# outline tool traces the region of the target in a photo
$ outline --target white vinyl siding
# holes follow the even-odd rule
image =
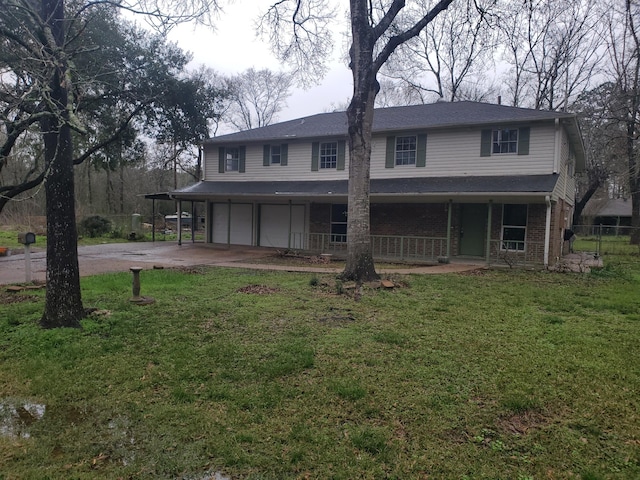
[[[561,138],[559,172],[559,177],[553,195],[553,200],[564,199],[568,204],[573,205],[575,204],[575,199],[574,195],[575,191],[575,158],[572,157],[569,146],[569,139],[564,130],[563,129]],[[570,161],[574,163],[573,167],[568,166]],[[569,174],[573,171],[573,175]]]
[[[204,180],[211,181],[227,181],[232,182],[255,181],[311,180],[344,179],[348,179],[348,151],[346,154],[344,170],[330,169],[320,169],[320,171],[311,171],[311,142],[288,143],[288,166],[264,166],[264,151],[263,144],[247,145],[245,160],[245,172],[241,175],[227,175],[218,173],[218,147],[205,146],[204,154],[205,176]]]
[[[427,131],[428,139],[426,146],[426,166],[421,168],[385,168],[387,144],[387,135],[375,135],[372,142],[371,167],[371,178],[439,177],[454,176],[487,176],[552,174],[555,148],[555,131],[553,121],[546,124],[531,124],[530,129],[529,155],[494,155],[486,157],[480,157],[481,128],[474,128]],[[288,166],[282,167],[264,166],[264,154],[263,143],[250,144],[246,146],[245,173],[238,175],[218,174],[218,146],[206,146],[204,153],[206,180],[222,180],[231,182],[256,181],[313,180],[348,179],[349,166],[348,150],[346,153],[345,170],[329,169],[311,170],[312,142],[298,140],[288,143]]]
[[[427,160],[425,168],[411,170],[409,174],[413,177],[479,176],[489,176],[537,174],[547,174],[552,172],[555,134],[553,124],[546,126],[532,126],[530,130],[530,142],[529,155],[497,155],[486,157],[480,157],[480,129],[464,129],[428,132],[427,151],[426,156]],[[407,169],[385,168],[386,146],[386,137],[375,136],[372,145],[371,178],[398,178],[407,177]]]

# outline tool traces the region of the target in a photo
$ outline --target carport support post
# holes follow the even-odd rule
[[[191,229],[192,243],[195,243],[195,228],[196,216],[195,207],[195,203],[192,199],[191,204]]]
[[[178,200],[178,209],[176,221],[177,222],[178,236],[177,235],[178,241],[178,245],[182,244],[182,213],[182,205],[180,200]]]
[[[156,214],[155,205],[155,198],[153,198],[152,201],[152,242],[155,242],[155,229],[156,231],[155,224],[155,212]]]
[[[452,200],[449,200],[448,207],[448,213],[447,234],[447,238],[446,253],[447,259],[449,259],[451,255],[451,239],[452,217]]]
[[[491,233],[492,219],[493,201],[489,200],[488,204],[487,225],[486,251],[486,262],[488,266],[490,264],[491,244]]]

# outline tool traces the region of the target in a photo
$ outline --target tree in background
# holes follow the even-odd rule
[[[626,0],[623,5],[613,2],[605,7],[602,16],[607,27],[607,51],[608,67],[605,73],[611,82],[611,101],[608,106],[611,120],[618,128],[618,137],[622,143],[622,148],[632,205],[632,227],[631,244],[640,244],[640,76],[640,2],[633,0]]]
[[[549,0],[528,0],[524,2],[512,2],[507,0],[500,3],[498,22],[503,59],[510,67],[501,80],[508,86],[509,95],[505,97],[506,102],[514,106],[551,110],[566,110],[579,94],[592,87],[592,81],[602,55],[602,24],[598,12],[588,0],[569,0],[561,2]]]
[[[488,13],[495,8],[496,0],[487,0],[482,5],[465,2],[453,5],[425,28],[420,34],[403,44],[384,66],[382,74],[393,81],[391,87],[399,88],[405,98],[409,97],[413,103],[429,103],[440,99],[449,101],[468,100],[483,101],[494,91],[486,72],[494,70],[497,41],[497,30],[488,22],[496,20]],[[419,2],[419,11],[423,14],[427,12],[429,7],[428,3],[423,0]]]
[[[228,105],[225,115],[224,122],[239,130],[246,130],[266,126],[277,120],[277,115],[286,105],[287,98],[290,96],[294,78],[293,74],[286,72],[275,72],[268,69],[256,70],[251,68],[241,73],[228,78],[226,82],[229,93]]]
[[[81,93],[91,91],[83,82],[79,59],[82,54],[97,53],[99,48],[86,33],[93,21],[101,18],[116,17],[113,2],[76,2],[67,4],[62,0],[43,0],[36,2],[17,0],[0,0],[0,27],[2,86],[0,99],[3,103],[4,134],[0,148],[0,170],[12,157],[12,153],[21,136],[40,134],[43,142],[43,168],[40,174],[17,189],[23,192],[43,181],[46,199],[47,225],[47,287],[44,312],[40,322],[43,327],[78,327],[84,312],[81,298],[77,252],[77,229],[75,216],[74,161],[74,132],[83,135],[88,131],[78,114],[84,99]],[[186,2],[168,0],[160,3],[120,3],[119,7],[142,13],[150,6],[148,19],[156,26],[165,31],[181,21],[197,19],[206,23],[208,14],[217,8],[215,1],[209,0]],[[147,70],[134,59],[132,67],[138,66],[137,74],[142,74]],[[15,190],[2,192],[4,197],[20,194]],[[98,97],[109,98],[98,89],[94,89]],[[181,12],[175,16],[162,12]],[[91,149],[83,154],[88,158]]]

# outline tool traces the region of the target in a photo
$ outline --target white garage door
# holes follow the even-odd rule
[[[213,243],[225,243],[229,242],[235,245],[252,245],[253,209],[251,204],[226,204],[218,203],[213,205],[212,239]],[[228,236],[228,230],[230,224],[230,240]],[[229,225],[229,210],[231,215],[231,220]]]
[[[261,205],[260,212],[260,235],[259,246],[280,247],[303,248],[304,242],[305,209],[304,205]],[[289,231],[291,225],[291,236]]]

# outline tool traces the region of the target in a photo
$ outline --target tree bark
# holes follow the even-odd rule
[[[351,0],[352,44],[350,52],[354,90],[352,99],[347,110],[349,151],[348,213],[347,222],[347,259],[345,269],[341,275],[343,279],[361,282],[379,279],[375,269],[371,246],[370,223],[370,165],[371,145],[375,98],[379,90],[373,58],[374,34],[367,17],[367,2]]]
[[[45,162],[47,170],[45,185],[47,224],[47,241],[46,276],[47,284],[44,313],[40,321],[41,326],[45,328],[68,327],[80,327],[80,319],[85,315],[81,297],[77,245],[77,231],[75,215],[74,181],[71,130],[69,124],[67,72],[66,60],[60,51],[64,41],[64,0],[42,0],[43,17],[55,43],[48,46],[51,58],[55,60],[50,83],[50,115],[40,123],[44,138]]]

